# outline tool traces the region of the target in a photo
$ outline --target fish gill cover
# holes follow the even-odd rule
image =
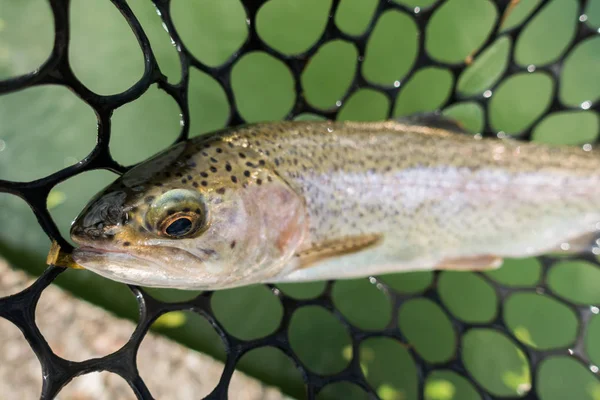
[[[94,371],[108,371],[123,376],[139,399],[153,398],[136,367],[136,354],[150,326],[177,340],[226,362],[221,378],[208,398],[225,398],[236,367],[280,388],[295,398],[405,400],[423,398],[430,400],[511,398],[600,399],[598,368],[600,361],[600,269],[595,253],[510,260],[499,270],[484,273],[428,272],[390,275],[348,281],[256,286],[216,292],[186,292],[140,288],[109,281],[87,272],[43,266],[51,239],[68,249],[68,224],[91,196],[119,173],[170,144],[211,130],[253,121],[295,119],[377,120],[437,109],[461,121],[474,134],[594,147],[600,130],[600,2],[592,0],[368,0],[168,1],[30,1],[18,3],[3,1],[0,16],[0,210],[0,255],[39,278],[31,287],[0,300],[0,315],[19,327],[41,363],[43,375],[42,399],[51,399],[74,377]],[[138,323],[134,334],[120,350],[100,358],[74,362],[58,357],[35,324],[35,308],[44,289],[54,281],[77,295]]]

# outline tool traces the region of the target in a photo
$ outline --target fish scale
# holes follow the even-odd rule
[[[550,193],[557,192],[552,183],[557,180],[559,189],[576,190],[583,188],[589,193],[597,194],[600,160],[596,153],[586,152],[579,148],[561,148],[531,144],[507,140],[478,140],[436,129],[419,127],[420,133],[403,124],[388,122],[379,124],[341,123],[286,123],[259,125],[247,130],[240,129],[230,140],[238,145],[245,145],[259,152],[268,151],[281,161],[276,171],[306,197],[315,242],[331,237],[331,232],[323,228],[332,225],[338,229],[360,234],[364,226],[352,231],[346,218],[337,218],[339,211],[352,212],[352,219],[363,219],[365,224],[380,222],[381,217],[404,216],[411,217],[410,208],[419,207],[422,213],[432,213],[435,202],[427,203],[426,198],[443,196],[456,190],[456,186],[470,181],[480,189],[495,193],[516,196],[529,184],[539,189],[549,187]],[[528,195],[535,197],[532,201],[541,205],[547,201],[537,189]],[[254,146],[248,137],[265,137],[262,147]],[[379,198],[379,194],[396,197],[391,201]],[[305,168],[301,168],[291,161],[299,158]],[[407,221],[396,220],[403,226],[414,225]],[[477,178],[477,170],[485,174]],[[595,201],[587,206],[595,207]],[[572,204],[577,209],[579,202]],[[292,154],[287,148],[295,149]]]
[[[272,122],[226,129],[180,143],[132,169],[92,201],[74,224],[73,237],[84,250],[75,250],[74,257],[83,266],[117,280],[132,282],[142,276],[148,286],[215,289],[261,282],[297,281],[349,278],[389,272],[442,268],[485,267],[474,262],[479,257],[522,257],[554,250],[562,243],[594,232],[600,219],[598,182],[600,159],[596,151],[495,139],[475,139],[452,122],[433,115],[394,121],[372,122]],[[206,225],[192,237],[168,238],[148,216],[161,212],[165,200],[174,216],[188,212],[168,200],[177,189],[192,203],[206,206]],[[126,220],[113,225],[97,211],[122,208]],[[100,225],[109,235],[86,235],[85,219]],[[186,277],[179,271],[176,263],[185,264]],[[157,270],[156,280],[148,271]]]

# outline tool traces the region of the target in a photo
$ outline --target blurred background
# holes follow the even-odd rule
[[[244,53],[235,60],[230,77],[236,108],[246,122],[298,119],[378,120],[438,109],[462,122],[475,136],[488,128],[502,136],[578,146],[595,143],[600,131],[600,117],[591,107],[600,99],[600,34],[572,44],[581,23],[600,32],[600,0],[588,0],[583,14],[578,0],[548,0],[514,40],[499,34],[482,49],[502,14],[490,0],[447,0],[434,12],[422,33],[414,19],[436,0],[393,0],[409,10],[391,9],[381,12],[379,0],[342,0],[332,19],[345,38],[328,38],[300,71],[297,94],[295,75],[280,57],[296,57],[301,60],[323,34],[332,0],[269,0],[259,10],[256,26],[260,39],[274,51]],[[383,400],[418,399],[418,377],[432,366],[440,367],[426,378],[423,395],[427,400],[479,399],[475,384],[497,397],[526,395],[534,379],[541,399],[600,399],[600,382],[588,368],[566,356],[579,335],[591,364],[600,365],[600,321],[595,306],[584,331],[574,307],[545,295],[542,282],[557,296],[576,304],[600,304],[600,273],[595,256],[508,260],[501,269],[483,274],[450,272],[398,274],[333,283],[333,310],[306,305],[293,313],[288,333],[291,347],[306,368],[320,374],[335,374],[348,367],[353,355],[351,336],[339,318],[364,331],[386,331],[398,324],[408,342],[377,336],[360,343],[360,366],[365,377]],[[93,110],[65,87],[44,85],[0,96],[0,180],[27,181],[41,178],[83,159],[96,145],[96,117]],[[144,56],[127,22],[111,2],[104,0],[71,0],[69,61],[75,74],[91,91],[106,95],[123,92],[142,77]],[[247,13],[239,0],[172,0],[171,17],[186,48],[203,64],[215,68],[231,59],[248,37]],[[182,109],[163,91],[154,85],[138,99],[117,109],[112,118],[111,154],[121,165],[132,165],[167,147],[179,136]],[[49,57],[55,37],[50,6],[43,0],[0,0],[0,80],[32,72]],[[232,336],[245,340],[263,337],[277,330],[284,312],[281,302],[268,287],[260,285],[216,292],[210,302],[217,319]],[[0,256],[35,277],[43,271],[50,243],[27,204],[15,196],[0,193]],[[227,126],[232,111],[221,82],[206,73],[191,67],[189,85],[190,136],[195,136]],[[127,287],[83,270],[61,273],[55,284],[115,315],[137,321],[137,301]],[[65,239],[72,221],[91,197],[118,176],[108,171],[85,172],[53,188],[47,206]],[[177,311],[161,316],[152,329],[192,349],[225,361],[225,347],[208,320],[196,313]],[[283,352],[270,346],[244,354],[237,368],[299,399],[305,397],[301,372]],[[172,84],[182,80],[180,60],[159,15],[149,0],[128,0],[150,41],[160,68]],[[520,0],[501,24],[501,33],[521,25],[542,0]],[[301,300],[320,296],[327,283],[317,283],[277,285],[284,294]],[[327,386],[318,398],[365,398],[363,390],[346,382]],[[192,299],[200,292],[146,289],[153,297],[168,302]],[[396,315],[379,281],[401,294],[427,293],[405,302]],[[532,372],[526,356],[514,340],[533,350],[556,352]],[[442,367],[458,357],[464,362],[468,379]],[[421,35],[431,60],[416,69]],[[293,109],[300,93],[314,112]],[[359,56],[360,41],[351,40],[370,30],[364,54]],[[476,328],[463,335],[457,320]],[[508,327],[512,338],[494,328],[502,324]],[[416,363],[414,353],[427,364]]]

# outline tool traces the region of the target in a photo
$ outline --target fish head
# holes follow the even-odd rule
[[[150,287],[211,290],[263,282],[281,271],[301,244],[307,232],[307,221],[305,207],[301,197],[264,162],[259,160],[260,155],[247,150],[242,161],[236,147],[216,144],[206,147],[181,143],[130,170],[93,198],[72,224],[71,237],[78,246],[73,252],[73,259],[83,267],[110,279],[125,283]],[[254,161],[256,166],[250,173],[247,164]]]

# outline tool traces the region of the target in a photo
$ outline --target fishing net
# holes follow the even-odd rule
[[[597,367],[598,353],[589,349],[598,339],[598,288],[589,295],[565,288],[565,267],[579,271],[580,276],[594,278],[599,271],[596,256],[592,253],[564,258],[546,256],[530,260],[530,268],[522,267],[521,275],[537,271],[529,286],[502,279],[502,273],[435,274],[418,292],[406,293],[401,282],[416,276],[399,274],[392,281],[375,277],[361,281],[383,295],[391,318],[373,330],[356,323],[336,300],[336,282],[329,282],[312,296],[302,297],[275,286],[266,286],[284,309],[279,323],[272,332],[259,338],[239,339],[215,315],[215,293],[204,292],[190,300],[173,303],[158,300],[143,289],[131,286],[140,310],[136,331],[120,350],[103,357],[77,362],[67,361],[54,353],[35,323],[35,308],[44,289],[65,272],[63,268],[49,267],[29,288],[0,300],[0,316],[14,323],[23,333],[42,365],[43,379],[42,399],[51,399],[74,377],[96,371],[112,371],[125,379],[139,399],[153,398],[136,367],[136,354],[146,332],[160,315],[177,310],[189,310],[206,318],[225,346],[225,366],[220,380],[208,398],[226,398],[231,377],[240,360],[251,351],[274,346],[292,361],[303,382],[303,389],[282,385],[291,395],[301,398],[461,399],[534,398],[600,398]],[[427,38],[437,34],[427,26],[454,1],[380,1],[374,4],[373,15],[363,32],[352,34],[339,25],[338,14],[352,1],[333,0],[323,31],[309,49],[293,55],[285,54],[259,35],[256,28],[258,10],[270,1],[243,1],[248,27],[248,37],[233,55],[215,66],[200,61],[181,38],[170,13],[171,0],[152,0],[178,52],[183,77],[179,83],[171,83],[161,71],[150,42],[139,21],[124,0],[111,0],[133,30],[144,56],[144,76],[128,90],[116,95],[98,95],[83,85],[71,68],[68,49],[71,38],[68,1],[49,0],[54,20],[55,40],[50,58],[36,72],[0,81],[0,95],[40,85],[62,85],[75,93],[97,114],[97,143],[93,151],[81,161],[41,179],[25,182],[0,180],[0,191],[18,196],[28,203],[45,233],[67,250],[71,246],[61,235],[48,210],[47,199],[54,186],[82,172],[100,169],[121,173],[128,170],[111,156],[111,118],[115,110],[139,98],[154,84],[174,99],[181,110],[181,130],[178,141],[186,139],[190,132],[189,99],[189,71],[199,70],[211,76],[221,85],[231,110],[228,125],[245,124],[244,112],[240,112],[232,85],[235,63],[250,52],[261,51],[282,62],[291,72],[296,95],[287,120],[306,113],[332,119],[339,117],[340,109],[359,89],[371,89],[392,103],[404,101],[401,96],[425,67],[440,67],[451,73],[452,90],[439,108],[449,110],[455,104],[467,102],[484,113],[480,135],[504,137],[508,134],[495,128],[490,104],[501,95],[503,81],[535,72],[553,81],[549,103],[514,136],[531,141],[537,127],[550,113],[586,111],[597,117],[600,109],[599,95],[573,105],[558,94],[567,58],[584,44],[597,39],[599,30],[587,15],[598,2],[578,0],[573,18],[574,32],[565,43],[559,57],[532,63],[520,62],[513,46],[484,89],[467,94],[460,90],[461,78],[487,50],[504,38],[515,44],[526,28],[555,1],[526,1],[528,9],[517,22],[502,26],[520,1],[496,0],[488,3],[498,10],[492,29],[475,51],[458,61],[433,56],[427,50]],[[377,33],[378,20],[385,18],[391,10],[418,27],[420,34],[415,44],[418,56],[401,79],[382,84],[357,69],[348,91],[330,108],[317,106],[308,100],[301,76],[321,49],[337,39],[355,45],[358,64],[368,62],[369,39]],[[334,372],[320,370],[295,347],[290,325],[300,322],[313,327],[314,343],[328,340],[328,323],[300,315],[306,310],[316,308],[333,319],[350,344],[341,350],[347,362]],[[572,335],[550,343],[537,343],[525,327],[527,321],[515,322],[513,301],[520,296],[522,308],[538,302],[553,302],[562,308],[548,317],[530,313],[531,318],[541,318],[537,328],[553,331],[569,325]],[[447,301],[445,292],[458,281],[473,293],[464,292],[468,302],[478,302],[477,293],[488,290],[498,300],[491,305],[491,317],[470,316],[459,303]],[[439,355],[439,325],[427,326],[430,319],[441,321],[450,332],[451,352]],[[409,360],[403,369],[389,371],[394,378],[381,378],[385,373],[378,371],[403,356]],[[474,354],[472,341],[485,343],[503,357],[486,359],[484,345]],[[523,367],[503,372],[501,363],[516,363]],[[359,297],[353,306],[359,308],[374,305]],[[410,324],[402,324],[403,316],[413,313]],[[465,9],[465,20],[457,23],[474,23]],[[324,342],[322,353],[335,351]],[[430,311],[425,319],[418,317],[425,308]],[[392,343],[397,347],[381,347],[381,341]],[[388,116],[394,115],[394,107],[388,106]],[[526,107],[527,98],[516,106]],[[390,362],[378,364],[382,356]],[[550,37],[552,32],[536,33]],[[364,343],[373,344],[367,352]]]

